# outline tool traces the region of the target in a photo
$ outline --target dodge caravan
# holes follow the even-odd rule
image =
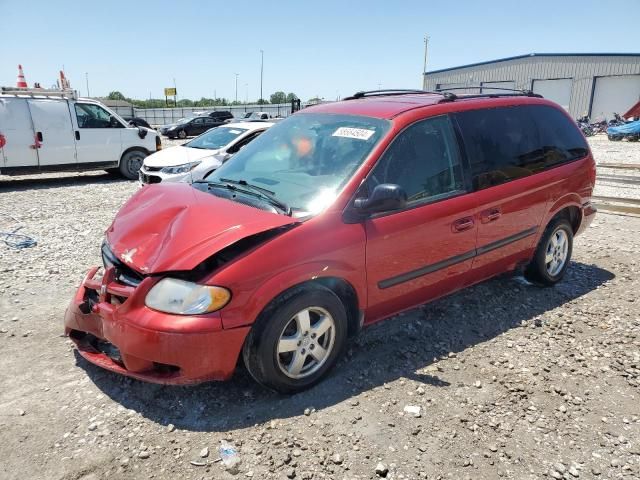
[[[521,269],[530,281],[548,287],[563,279],[571,257],[574,237],[587,227],[596,213],[590,201],[595,180],[595,164],[585,139],[561,107],[530,92],[465,95],[416,91],[361,92],[344,101],[310,107],[275,125],[207,177],[192,184],[161,184],[142,187],[122,208],[107,231],[102,248],[103,266],[91,268],[65,314],[65,331],[86,359],[107,369],[147,381],[169,384],[186,384],[230,378],[240,358],[256,381],[276,391],[291,393],[316,385],[334,366],[348,341],[360,328],[505,272]]]

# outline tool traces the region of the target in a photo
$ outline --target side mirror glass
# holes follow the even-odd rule
[[[407,195],[403,188],[396,184],[379,184],[374,189],[368,198],[360,198],[355,200],[354,206],[358,211],[368,214],[401,209],[405,207],[407,203]]]

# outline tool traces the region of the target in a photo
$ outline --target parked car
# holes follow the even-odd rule
[[[0,91],[0,139],[0,169],[0,174],[13,175],[51,171],[69,171],[103,169],[110,171],[117,171],[127,178],[132,179],[138,178],[138,170],[146,156],[161,149],[160,137],[155,131],[141,127],[131,127],[124,119],[96,100],[80,98],[71,90],[22,89],[18,91],[10,87],[2,87]]]
[[[219,121],[220,124],[227,123],[234,118],[230,111],[214,111],[210,112],[204,111],[199,112],[193,112],[193,116],[203,116],[213,118]]]
[[[143,127],[151,129],[151,127],[148,122],[144,119],[139,117],[123,117],[125,121],[127,121],[130,125],[138,127]]]
[[[636,121],[633,121],[609,127],[607,130],[608,139],[612,141],[620,141],[626,139],[629,141],[635,142],[640,140],[640,120]]]
[[[179,119],[177,122],[160,127],[160,133],[170,138],[179,138],[184,139],[190,136],[196,136],[201,134],[210,129],[220,125],[221,124],[212,118],[201,116],[193,117]]]
[[[246,112],[242,115],[236,118],[236,121],[249,121],[264,120],[268,120],[272,118],[267,112],[257,112],[249,111],[251,112]]]
[[[273,124],[269,123],[244,123],[226,124],[210,130],[182,145],[168,148],[147,157],[140,171],[139,177],[141,184],[168,182],[191,182],[200,180],[219,167],[233,155],[250,142],[256,138]]]
[[[252,378],[272,389],[289,393],[308,388],[326,376],[344,351],[348,339],[362,327],[500,274],[523,268],[526,278],[541,285],[554,285],[564,277],[572,254],[573,240],[594,218],[595,210],[590,201],[595,181],[595,164],[587,143],[572,119],[559,106],[530,92],[517,96],[492,93],[475,95],[431,94],[420,92],[358,93],[349,100],[309,107],[273,126],[201,182],[190,184],[162,184],[143,187],[123,206],[108,229],[102,246],[103,266],[91,268],[66,313],[65,330],[86,359],[104,368],[150,382],[183,384],[230,378],[241,355]]]

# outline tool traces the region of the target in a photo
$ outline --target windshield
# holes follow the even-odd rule
[[[222,148],[230,143],[243,133],[247,131],[247,129],[240,128],[226,127],[221,126],[208,131],[192,140],[184,144],[184,146],[192,148],[209,149],[214,150]]]
[[[389,127],[389,121],[369,117],[328,114],[314,114],[310,113],[292,116],[271,128],[241,150],[229,161],[213,172],[206,180],[215,182],[242,181],[270,191],[276,199],[291,207],[295,216],[303,216],[318,213],[332,203],[338,192],[364,160]]]

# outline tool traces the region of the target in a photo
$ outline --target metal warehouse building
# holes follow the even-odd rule
[[[614,112],[622,114],[640,100],[640,54],[559,54],[533,53],[524,55],[433,71],[424,73],[424,89],[428,90],[475,86],[511,88],[532,90],[565,107],[574,118],[587,114],[592,120],[611,119]],[[477,89],[468,91],[477,93]]]

